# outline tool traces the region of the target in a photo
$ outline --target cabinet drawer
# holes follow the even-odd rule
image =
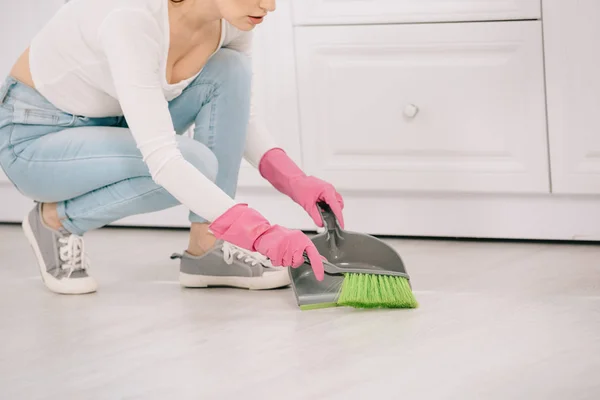
[[[333,180],[340,188],[351,190],[425,190],[487,192],[549,192],[541,35],[540,22],[527,22],[415,25],[304,27],[297,29],[296,43],[304,166],[309,172]]]
[[[541,15],[541,0],[389,0],[353,0],[349,1],[333,0],[294,0],[294,20],[296,25],[388,23],[443,22],[453,21],[457,22],[474,21],[532,19],[539,19]]]

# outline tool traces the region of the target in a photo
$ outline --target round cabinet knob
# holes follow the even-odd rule
[[[404,111],[404,115],[409,118],[414,118],[417,114],[419,111],[418,107],[413,104],[409,104],[405,106]]]

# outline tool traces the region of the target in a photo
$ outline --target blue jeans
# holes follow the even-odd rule
[[[178,201],[163,188],[154,183],[123,117],[91,118],[65,113],[54,107],[36,90],[9,76],[0,89],[0,165],[15,187],[25,196],[39,202],[58,203],[58,213],[67,231],[80,235],[128,216],[158,211],[178,205]],[[178,138],[178,146],[185,159],[213,181],[231,197],[235,197],[239,171],[244,151],[250,108],[251,65],[244,55],[229,49],[221,49],[208,62],[199,76],[175,99],[168,104]],[[207,222],[200,216],[190,213],[190,222]],[[182,135],[194,123],[193,139]]]

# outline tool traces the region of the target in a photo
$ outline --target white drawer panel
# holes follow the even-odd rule
[[[294,20],[297,25],[344,24],[389,23],[440,22],[455,21],[475,21],[529,19],[539,19],[541,15],[541,0],[294,0]]]
[[[304,27],[296,31],[303,155],[305,168],[311,173],[327,178],[345,190],[429,190],[485,192],[549,192],[541,33],[540,22],[503,22],[466,24]]]
[[[559,0],[545,2],[544,11],[544,24],[547,82],[549,127],[553,192],[563,194],[600,194],[600,121],[598,114],[600,107],[600,47],[598,43],[600,36],[600,0],[579,0],[575,5]]]

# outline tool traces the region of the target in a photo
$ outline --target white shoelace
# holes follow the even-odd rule
[[[228,242],[224,242],[222,246],[222,250],[224,255],[224,259],[227,264],[231,265],[233,262],[236,256],[238,260],[242,260],[246,263],[249,263],[253,266],[260,264],[266,267],[271,267],[272,265],[269,259],[259,253],[251,252],[245,249],[236,246]]]
[[[60,245],[59,252],[60,259],[63,263],[61,265],[61,269],[68,272],[68,279],[76,270],[86,270],[89,266],[89,262],[84,252],[84,244],[82,236],[71,235],[67,237],[59,238]]]

